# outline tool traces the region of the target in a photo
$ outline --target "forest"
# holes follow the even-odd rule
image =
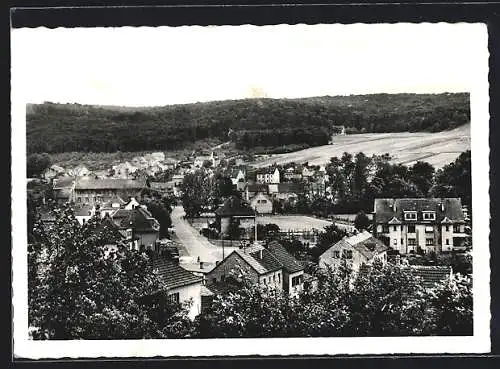
[[[334,126],[345,125],[347,133],[424,131],[435,132],[454,128],[470,122],[469,93],[444,94],[384,94],[318,97],[295,99],[253,99],[231,100],[158,107],[128,107],[96,106],[76,104],[59,104],[47,102],[40,104],[27,104],[27,153],[102,152],[156,150],[170,151],[183,148],[186,144],[207,139],[232,140],[238,149],[245,150],[266,147],[272,148],[293,145],[301,148],[326,144]]]

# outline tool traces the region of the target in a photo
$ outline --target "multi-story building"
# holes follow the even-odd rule
[[[389,246],[403,254],[422,251],[427,252],[433,251],[437,253],[465,249],[465,241],[469,236],[465,231],[466,218],[460,198],[404,198],[398,199],[383,198],[374,200],[373,231],[375,236],[382,240]]]
[[[278,169],[279,168],[264,168],[266,169],[261,169],[256,172],[256,182],[259,183],[280,183],[280,173]]]
[[[107,179],[97,179],[86,177],[79,177],[75,182],[73,189],[73,201],[79,204],[90,204],[92,205],[106,202],[110,199],[115,198],[119,196],[123,198],[139,196],[142,190],[146,188],[147,184],[145,180],[119,179],[105,178]]]

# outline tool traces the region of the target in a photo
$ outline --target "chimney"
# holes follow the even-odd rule
[[[440,204],[440,208],[443,213],[444,211],[444,203],[441,202]]]
[[[262,259],[263,257],[263,251],[261,248],[259,251],[259,258]]]
[[[393,199],[392,207],[392,211],[395,212],[396,212],[396,201],[397,200]]]

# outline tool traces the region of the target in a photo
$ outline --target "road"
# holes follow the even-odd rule
[[[191,259],[183,257],[181,261],[184,260],[187,262],[195,262],[199,256],[201,262],[216,263],[214,262],[222,260],[222,248],[213,245],[186,221],[182,218],[185,214],[184,210],[182,206],[174,206],[171,215],[172,225],[175,230],[174,240],[179,243],[185,248],[188,255]],[[232,248],[226,247],[225,252],[226,257],[232,250]]]

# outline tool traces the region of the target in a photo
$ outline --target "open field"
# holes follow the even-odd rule
[[[428,162],[434,166],[439,168],[455,160],[463,151],[470,150],[470,123],[452,130],[435,133],[416,132],[412,133],[407,132],[401,133],[375,133],[337,136],[333,144],[315,147],[290,153],[273,155],[254,164],[255,167],[265,167],[275,163],[279,165],[291,162],[300,163],[307,162],[311,165],[323,165],[329,162],[330,158],[335,156],[340,157],[344,152],[355,153],[362,152],[368,155],[389,153],[393,158],[393,162],[410,165],[419,160]]]
[[[282,231],[295,230],[309,230],[316,229],[321,230],[325,227],[332,224],[332,222],[326,220],[314,218],[315,217],[296,215],[271,215],[267,216],[257,216],[257,224],[276,224]]]

